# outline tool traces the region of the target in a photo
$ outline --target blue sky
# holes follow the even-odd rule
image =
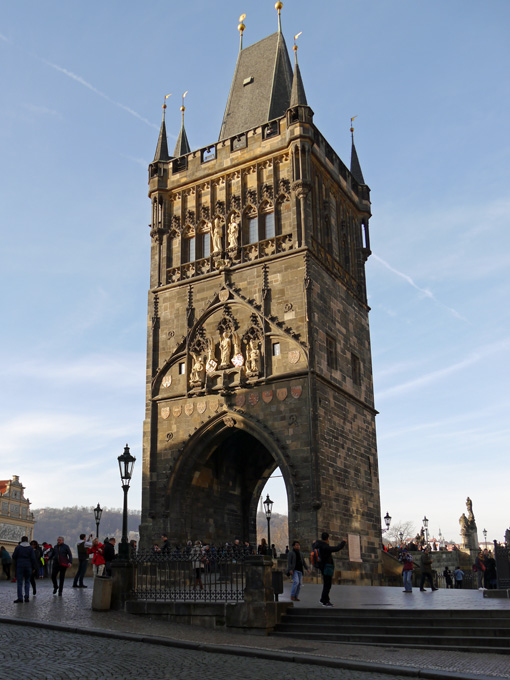
[[[238,50],[237,17],[246,12],[245,46],[277,30],[273,0],[205,2],[44,2],[27,0],[4,7],[0,19],[0,56],[2,67],[0,106],[1,309],[0,422],[1,479],[19,474],[34,507],[82,504],[121,507],[122,498],[116,459],[127,441],[137,459],[130,505],[140,507],[141,441],[145,393],[146,298],[149,268],[147,167],[155,151],[164,94],[172,92],[167,112],[168,145],[172,149],[180,126],[180,95],[187,89],[186,127],[192,149],[216,141]],[[350,156],[350,117],[357,114],[355,140],[364,175],[372,191],[371,256],[367,265],[377,418],[382,512],[419,527],[426,514],[432,532],[458,539],[458,520],[470,495],[480,531],[487,527],[489,539],[501,539],[508,525],[509,351],[510,86],[508,77],[510,5],[507,0],[428,0],[357,0],[314,3],[286,0],[281,20],[288,47],[298,31],[300,68],[317,127],[347,164]],[[286,510],[282,490],[271,482],[277,512]]]

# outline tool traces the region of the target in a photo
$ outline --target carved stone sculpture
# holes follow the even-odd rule
[[[468,497],[466,501],[466,505],[468,512],[467,518],[464,512],[459,519],[459,522],[461,527],[462,547],[463,549],[471,551],[477,551],[479,547],[477,532],[477,528],[472,508],[472,500]]]
[[[213,254],[222,252],[222,241],[223,231],[220,218],[215,216],[214,220],[213,225],[209,224],[212,229],[212,238]]]
[[[193,359],[190,376],[190,383],[194,386],[202,385],[204,376],[204,372],[205,368],[201,355],[196,353],[190,352]]]
[[[227,368],[230,364],[231,344],[231,340],[227,332],[224,332],[220,341],[221,363],[219,368]]]
[[[228,248],[238,248],[238,242],[239,226],[235,218],[232,214],[230,220],[228,227]]]
[[[251,338],[248,343],[247,360],[247,374],[251,377],[259,375],[260,371],[260,355],[259,342],[257,338]]]

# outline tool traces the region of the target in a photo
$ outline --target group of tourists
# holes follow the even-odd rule
[[[36,581],[41,578],[50,577],[53,584],[53,595],[62,596],[65,579],[67,571],[73,562],[73,555],[69,545],[65,544],[64,537],[59,536],[54,546],[45,542],[40,545],[36,540],[28,541],[28,536],[23,536],[20,542],[14,550],[11,557],[5,546],[1,546],[1,553],[2,567],[6,578],[17,584],[17,599],[13,601],[17,603],[30,602],[30,589],[34,597],[37,593],[37,586]],[[77,546],[78,566],[73,582],[72,588],[88,588],[83,582],[91,555],[94,575],[101,576],[111,576],[111,564],[116,557],[115,548],[115,538],[108,538],[102,543],[96,538],[92,539],[92,535],[81,534]],[[11,579],[11,566],[14,570]]]
[[[497,581],[496,562],[490,551],[480,549],[472,568],[477,577],[478,589],[481,590],[497,588]],[[424,586],[427,579],[433,592],[438,589],[434,583],[433,576],[430,546],[426,546],[420,553],[419,567],[421,572],[420,583],[420,592],[427,592]],[[402,564],[402,573],[404,589],[403,593],[412,593],[412,577],[414,565],[413,552],[404,547],[399,556],[399,560]],[[462,589],[465,575],[464,571],[458,565],[452,573],[446,565],[443,572],[446,588],[451,588]]]
[[[161,543],[154,543],[151,549],[151,553],[171,556],[176,559],[188,559],[194,547],[199,544],[202,550],[211,558],[224,558],[254,555],[269,555],[277,559],[277,551],[274,543],[269,547],[264,537],[257,548],[248,541],[242,541],[237,538],[231,542],[226,542],[219,545],[209,542],[195,541],[195,544],[190,540],[183,546],[176,544],[172,547],[166,534],[161,534]],[[136,553],[136,541],[131,541],[130,545],[133,551],[133,545]]]

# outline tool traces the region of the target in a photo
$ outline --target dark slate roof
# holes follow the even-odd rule
[[[357,182],[361,185],[365,185],[366,183],[363,176],[360,164],[354,143],[354,140],[352,140],[351,161],[350,170],[351,174]]]
[[[277,32],[240,51],[237,62],[220,132],[219,139],[225,139],[284,115],[289,106],[293,75],[287,48],[281,32]]]
[[[290,108],[299,105],[307,105],[307,101],[305,92],[304,87],[301,76],[299,66],[296,59],[292,85],[291,97],[290,102]]]
[[[170,159],[168,151],[167,137],[166,130],[165,119],[163,115],[158,141],[154,158],[153,162],[162,161],[166,161]]]
[[[177,140],[174,152],[174,157],[179,157],[187,154],[191,151],[187,136],[184,125],[183,119],[181,123],[181,128]]]

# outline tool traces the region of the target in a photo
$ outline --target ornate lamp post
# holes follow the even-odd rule
[[[382,533],[385,533],[389,529],[391,522],[392,518],[389,514],[388,512],[387,512],[383,519],[384,519],[385,525],[386,525],[386,529],[381,529]]]
[[[422,521],[423,522],[423,526],[425,535],[425,539],[427,546],[428,544],[428,526],[429,520],[428,520],[425,515]]]
[[[127,534],[128,534],[127,501],[127,496],[132,476],[133,467],[136,460],[137,459],[130,454],[129,446],[126,444],[123,454],[118,456],[118,460],[122,487],[124,494],[123,517],[122,537],[119,547],[119,559],[129,560],[129,546]]]
[[[403,542],[404,534],[401,530],[398,535],[400,540],[401,545]]]
[[[103,510],[100,506],[99,502],[94,510],[94,514],[96,526],[96,538],[100,537],[99,536],[99,525],[100,523]]]
[[[269,554],[272,556],[271,540],[270,533],[270,525],[273,503],[273,502],[270,498],[268,493],[266,499],[263,503],[265,510],[266,517],[268,525],[268,548],[270,552]]]
[[[484,527],[483,531],[485,547],[486,550],[487,548],[487,533],[488,533],[486,529]]]

